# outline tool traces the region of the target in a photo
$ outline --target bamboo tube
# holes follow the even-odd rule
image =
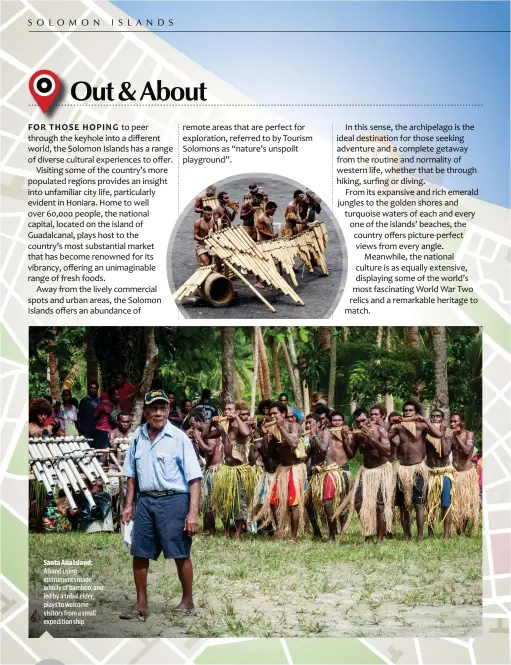
[[[39,484],[43,484],[43,481],[42,476],[39,472],[36,466],[36,462],[32,461],[30,465],[33,473],[36,480]]]
[[[92,457],[92,462],[105,486],[107,487],[109,482],[107,477],[98,461],[96,457],[94,457],[93,459]]]
[[[225,259],[225,264],[248,286],[267,307],[274,313],[276,313],[275,309],[257,290],[243,275],[239,272]]]

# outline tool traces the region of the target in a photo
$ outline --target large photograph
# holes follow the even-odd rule
[[[29,570],[30,636],[77,637],[296,637],[475,636],[481,629],[482,331],[475,327],[202,327],[35,327],[30,329],[29,481]]]

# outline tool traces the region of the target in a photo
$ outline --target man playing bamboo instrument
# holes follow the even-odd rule
[[[196,242],[196,254],[198,265],[210,265],[212,260],[208,249],[205,244],[204,239],[209,235],[210,231],[216,231],[217,229],[216,225],[213,219],[213,212],[211,206],[205,206],[201,218],[194,223],[194,239]]]
[[[263,473],[259,475],[253,498],[252,509],[252,521],[256,523],[258,532],[268,527],[272,530],[268,532],[273,534],[273,515],[270,503],[270,497],[274,482],[274,475],[279,463],[278,443],[276,439],[263,435],[259,428],[256,428],[253,436],[249,454],[249,463],[254,466],[260,461],[263,467]]]
[[[253,184],[249,186],[249,192],[240,210],[240,217],[243,223],[242,226],[243,230],[255,241],[257,240],[256,223],[256,218],[263,212],[262,205],[266,196],[263,190],[258,189],[257,185]]]
[[[307,455],[307,489],[309,489],[314,467],[320,463],[322,454],[318,446],[314,444],[312,432],[316,429],[315,434],[318,438],[321,434],[320,427],[321,420],[318,414],[312,413],[306,416],[305,421],[305,436]],[[305,505],[309,520],[313,530],[313,540],[323,540],[322,534],[318,522],[318,518],[314,506],[311,492],[307,491],[305,497]],[[316,427],[311,427],[311,421],[316,422]]]
[[[390,446],[386,429],[380,425],[373,423],[369,420],[367,411],[360,408],[354,411],[354,431],[342,430],[342,441],[348,458],[353,458],[358,449],[363,456],[363,463],[358,472],[351,492],[341,505],[341,512],[349,508],[349,513],[342,532],[346,532],[355,510],[359,516],[361,532],[365,537],[366,542],[370,542],[376,534],[378,544],[383,543],[386,533],[392,532],[393,504],[393,469],[388,460],[390,453]]]
[[[268,201],[265,212],[261,215],[260,215],[256,221],[257,235],[257,239],[259,242],[273,239],[277,237],[273,229],[273,217],[278,207],[276,203],[272,201]]]
[[[239,203],[230,201],[228,193],[223,191],[218,194],[218,204],[213,213],[213,217],[218,229],[229,228],[231,227],[234,220]]]
[[[287,407],[281,401],[274,401],[270,406],[270,415],[273,422],[263,424],[263,437],[268,438],[268,446],[276,445],[279,458],[279,464],[275,472],[275,478],[271,492],[270,503],[277,528],[277,537],[282,539],[291,525],[291,541],[296,543],[300,522],[303,526],[304,516],[304,489],[307,472],[303,457],[299,456],[300,428],[299,424],[287,422]]]
[[[201,472],[193,446],[189,438],[181,431],[168,422],[169,402],[165,393],[159,389],[145,394],[143,413],[147,422],[136,430],[127,452],[122,474],[127,477],[127,493],[121,521],[125,524],[132,520],[136,486],[139,492],[132,535],[131,551],[137,598],[135,606],[121,614],[120,618],[145,620],[148,614],[147,579],[150,558],[156,561],[163,550],[164,558],[171,558],[175,560],[182,591],[182,600],[173,612],[189,615],[194,613],[194,606],[192,594],[193,570],[190,554],[192,538],[198,530]]]
[[[309,486],[309,490],[316,515],[325,514],[329,531],[329,539],[334,542],[337,531],[336,521],[339,515],[341,504],[348,494],[350,486],[349,477],[345,477],[345,466],[349,475],[348,456],[343,447],[341,438],[342,416],[334,416],[336,426],[335,435],[328,429],[318,430],[318,422],[314,419],[310,419],[310,434],[309,438],[310,444],[314,449],[316,462],[312,469],[312,474]],[[347,510],[344,514],[344,523],[347,518]],[[342,471],[338,462],[342,462]]]
[[[322,431],[329,428],[330,424],[329,417],[331,411],[327,405],[323,403],[318,403],[314,410],[314,411],[320,418],[320,428]]]
[[[214,417],[210,424],[218,429],[222,439],[224,455],[224,463],[216,474],[212,495],[212,506],[220,513],[224,527],[224,534],[226,538],[230,538],[230,524],[234,519],[236,530],[236,540],[241,540],[243,523],[248,517],[248,502],[252,500],[255,481],[254,468],[249,465],[248,458],[248,442],[251,436],[251,430],[247,423],[242,421],[239,414],[239,405],[231,402],[225,404],[223,418]]]
[[[216,515],[212,500],[212,496],[216,475],[220,469],[223,461],[223,445],[220,436],[220,432],[212,431],[211,427],[207,426],[204,421],[204,415],[199,411],[192,411],[189,419],[190,429],[188,433],[191,439],[196,442],[200,449],[205,454],[206,462],[205,468],[203,472],[202,495],[203,530],[211,535],[216,535],[215,517]]]
[[[277,208],[277,204],[272,201],[268,201],[265,212],[263,214],[259,215],[255,223],[256,224],[257,240],[259,242],[270,240],[275,238],[278,236],[273,231],[273,217]],[[255,283],[256,287],[260,288],[264,286],[262,282],[258,279]]]
[[[471,532],[477,531],[479,520],[479,513],[480,509],[478,475],[472,460],[474,449],[474,433],[465,429],[464,416],[458,412],[452,412],[450,419],[452,434],[452,447],[453,465],[456,471],[456,476],[454,490],[453,522],[458,534],[467,531],[470,525]]]
[[[208,187],[195,198],[195,212],[202,215],[204,208],[203,200],[206,199],[215,197],[216,193],[216,186],[212,185]]]
[[[396,502],[400,509],[401,522],[405,540],[411,540],[411,520],[410,511],[415,508],[418,541],[422,541],[425,517],[424,504],[428,481],[428,468],[424,461],[426,437],[429,433],[432,437],[442,438],[442,431],[421,415],[422,408],[418,400],[410,399],[403,407],[403,417],[399,423],[392,426],[389,431],[389,439],[394,439],[397,444],[397,454],[399,462],[397,466],[397,477]]]
[[[376,403],[371,406],[369,410],[370,418],[371,422],[386,427],[385,421],[387,414],[387,409],[382,403]]]
[[[443,525],[443,533],[444,539],[450,538],[451,531],[453,494],[455,478],[454,477],[455,471],[450,462],[450,457],[452,442],[452,432],[444,426],[444,413],[439,409],[434,409],[430,415],[431,422],[442,431],[442,438],[434,438],[429,432],[426,436],[426,461],[428,468],[427,512],[428,534],[431,538],[434,534],[434,529],[441,513]]]
[[[240,214],[240,218],[242,221],[242,228],[255,242],[256,238],[255,215],[255,209],[253,203],[253,197],[245,201],[241,207]]]
[[[308,189],[307,189],[299,204],[299,215],[301,222],[297,224],[297,231],[298,233],[306,229],[308,224],[310,224],[315,221],[316,215],[321,213],[321,200],[315,193]]]
[[[282,230],[282,236],[294,236],[297,232],[297,225],[302,223],[299,213],[299,205],[306,205],[306,201],[305,196],[302,190],[296,190],[293,195],[293,200],[288,203],[285,212],[285,225]]]

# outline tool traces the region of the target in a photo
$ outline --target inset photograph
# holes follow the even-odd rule
[[[482,331],[477,327],[418,327],[208,326],[147,327],[59,327],[30,329],[29,416],[27,449],[30,637],[59,638],[377,637],[470,638],[482,632]]]
[[[321,198],[304,184],[279,176],[267,174],[246,174],[211,184],[197,194],[180,217],[171,236],[167,256],[167,275],[174,298],[183,315],[189,318],[262,318],[267,317],[309,319],[327,318],[332,314],[343,292],[347,271],[347,256],[346,245],[339,223]]]

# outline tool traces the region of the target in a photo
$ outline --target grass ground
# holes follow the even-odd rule
[[[481,534],[444,541],[437,536],[422,543],[404,542],[398,526],[394,539],[381,546],[365,546],[354,519],[349,533],[334,544],[315,542],[305,533],[297,547],[265,536],[245,535],[242,542],[227,541],[221,536],[196,536],[192,550],[195,574],[195,602],[199,613],[193,619],[173,615],[171,610],[180,600],[180,588],[173,562],[152,562],[149,575],[151,614],[146,623],[118,620],[119,611],[133,606],[134,598],[130,556],[118,534],[30,534],[30,590],[31,612],[37,608],[40,619],[30,625],[30,635],[36,637],[48,630],[53,636],[98,637],[191,637],[341,636],[345,637],[434,636],[462,637],[479,633],[481,621]],[[92,578],[105,589],[94,593],[98,615],[83,626],[46,628],[42,623],[42,584],[44,559],[79,559],[93,558]]]

